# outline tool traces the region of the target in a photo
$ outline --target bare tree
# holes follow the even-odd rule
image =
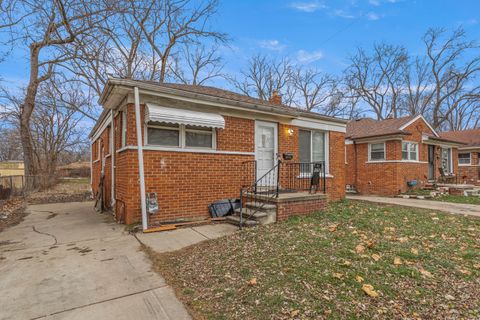
[[[293,102],[295,94],[295,89],[292,84],[292,78],[294,70],[294,66],[288,58],[283,58],[278,60],[270,59],[266,56],[260,55],[255,55],[249,59],[247,68],[241,71],[239,78],[230,78],[230,81],[234,88],[243,94],[268,101],[275,91],[282,95],[283,103],[288,105]]]
[[[301,67],[297,67],[292,74],[292,83],[296,91],[296,105],[300,106],[308,111],[318,111],[325,113],[334,109],[333,106],[340,102],[341,98],[339,93],[337,80],[330,75],[322,73],[315,69]]]
[[[59,65],[74,58],[70,50],[64,49],[78,42],[82,42],[95,28],[98,21],[105,18],[104,14],[108,11],[107,3],[100,0],[57,0],[53,1],[47,0],[34,1],[26,0],[11,1],[1,2],[0,18],[2,22],[0,30],[8,35],[7,45],[23,46],[29,49],[29,78],[24,97],[19,109],[20,115],[20,133],[24,157],[26,175],[34,175],[36,171],[30,121],[35,108],[38,89],[41,83],[51,78]]]
[[[132,12],[134,20],[139,27],[143,35],[150,46],[152,53],[152,60],[156,65],[159,64],[158,77],[158,82],[164,82],[171,56],[179,45],[192,44],[198,44],[201,39],[208,39],[216,41],[223,42],[227,40],[227,36],[223,33],[212,30],[209,24],[211,19],[216,13],[218,5],[218,0],[209,0],[197,3],[191,0],[168,0],[160,1],[138,0],[130,0],[132,4]]]
[[[83,143],[87,140],[85,127],[79,124],[84,120],[84,116],[78,113],[75,108],[69,107],[83,102],[78,100],[78,94],[74,91],[65,91],[68,96],[58,97],[58,85],[55,81],[43,82],[39,90],[37,104],[33,114],[31,127],[32,131],[34,151],[36,161],[39,172],[51,176],[55,174],[58,163],[62,154],[75,149],[78,145]]]
[[[217,53],[218,47],[212,47],[211,49],[207,50],[203,44],[192,49],[190,45],[185,45],[183,50],[173,58],[173,62],[169,66],[170,74],[174,81],[185,84],[202,85],[211,80],[217,78],[226,77],[222,74],[223,64],[222,58]]]
[[[347,68],[346,75],[346,82],[350,89],[367,104],[368,104],[379,120],[390,116],[397,117],[399,113],[401,97],[404,90],[405,90],[404,77],[408,63],[408,55],[404,47],[384,44],[375,44],[372,55],[367,54],[364,50],[359,48],[354,56],[350,58],[351,65]]]
[[[475,111],[474,108],[480,103],[480,86],[476,82],[480,73],[480,61],[479,48],[478,44],[473,41],[466,40],[466,35],[464,29],[460,28],[447,35],[445,29],[429,29],[423,37],[429,69],[429,76],[428,93],[425,98],[429,105],[432,124],[433,128],[440,128],[460,106],[471,105],[470,111]]]
[[[5,127],[0,129],[0,161],[18,160],[22,160],[22,153],[19,134],[18,135],[18,130],[14,127]]]

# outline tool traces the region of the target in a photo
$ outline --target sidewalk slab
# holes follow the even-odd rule
[[[437,201],[417,199],[389,198],[387,197],[371,196],[347,195],[347,199],[352,200],[357,200],[385,204],[404,206],[411,207],[441,211],[453,214],[468,215],[480,217],[480,206],[478,205],[452,203]]]
[[[211,225],[205,225],[187,228],[180,228],[175,230],[149,233],[138,233],[137,236],[140,241],[151,248],[155,251],[160,253],[174,251],[178,250],[183,248],[203,241],[220,237],[231,234],[237,231],[238,228],[229,224],[213,224]]]

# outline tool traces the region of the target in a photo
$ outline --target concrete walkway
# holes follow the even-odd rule
[[[359,200],[372,202],[386,204],[405,206],[412,207],[442,211],[454,214],[471,215],[480,217],[480,206],[478,205],[463,204],[443,202],[437,201],[428,200],[412,199],[394,198],[373,196],[368,196],[348,195],[346,199],[355,200]]]
[[[111,218],[94,212],[92,203],[74,203],[37,205],[28,207],[30,213],[23,222],[0,233],[0,319],[191,319],[186,310],[176,298],[171,288],[166,285],[163,278],[151,270],[151,263],[140,249],[140,245],[135,238],[124,231],[124,226],[116,224]],[[162,252],[177,249],[213,237],[235,231],[229,226],[210,226],[182,229],[171,232],[140,235],[143,242]]]

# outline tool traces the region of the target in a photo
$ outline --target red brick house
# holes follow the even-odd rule
[[[471,129],[471,130],[440,132],[441,137],[457,141],[464,143],[464,145],[459,147],[458,156],[458,167],[459,183],[463,183],[480,185],[480,129]]]
[[[313,164],[321,162],[325,174],[318,175],[324,183],[317,194],[298,198],[290,195],[283,201],[270,199],[277,207],[276,219],[281,219],[291,214],[305,214],[321,209],[328,199],[337,200],[345,197],[344,141],[347,121],[289,107],[281,104],[281,97],[276,96],[268,102],[212,87],[157,83],[119,79],[109,79],[99,101],[105,109],[90,135],[92,156],[92,189],[95,194],[101,190],[104,206],[113,211],[117,220],[129,224],[142,220],[144,228],[160,223],[197,220],[209,217],[208,204],[221,199],[238,198],[242,187],[249,187],[263,175],[275,177],[276,190],[283,190],[287,185],[301,194],[298,181],[303,181],[302,187],[310,186]],[[146,206],[150,192],[157,195],[158,211],[148,214]],[[299,168],[301,163],[309,163],[308,168]],[[269,187],[259,185],[265,192]]]
[[[436,181],[440,179],[441,171],[447,176],[453,178],[458,176],[458,147],[463,144],[440,136],[421,115],[379,121],[368,118],[350,121],[347,126],[346,139],[346,180],[347,188],[362,194],[369,194],[391,196],[405,192],[410,188],[424,185],[429,181]]]

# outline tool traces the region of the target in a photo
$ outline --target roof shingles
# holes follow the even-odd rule
[[[468,130],[456,131],[441,132],[440,135],[443,138],[449,139],[455,141],[461,142],[467,145],[463,146],[464,147],[479,147],[480,149],[480,128],[476,129],[472,129]]]
[[[373,119],[367,118],[357,120],[353,120],[347,123],[347,128],[346,137],[352,139],[356,139],[379,136],[392,135],[398,134],[409,135],[409,133],[400,129],[403,126],[416,117],[414,116],[407,116],[407,117],[388,119],[378,121]]]

